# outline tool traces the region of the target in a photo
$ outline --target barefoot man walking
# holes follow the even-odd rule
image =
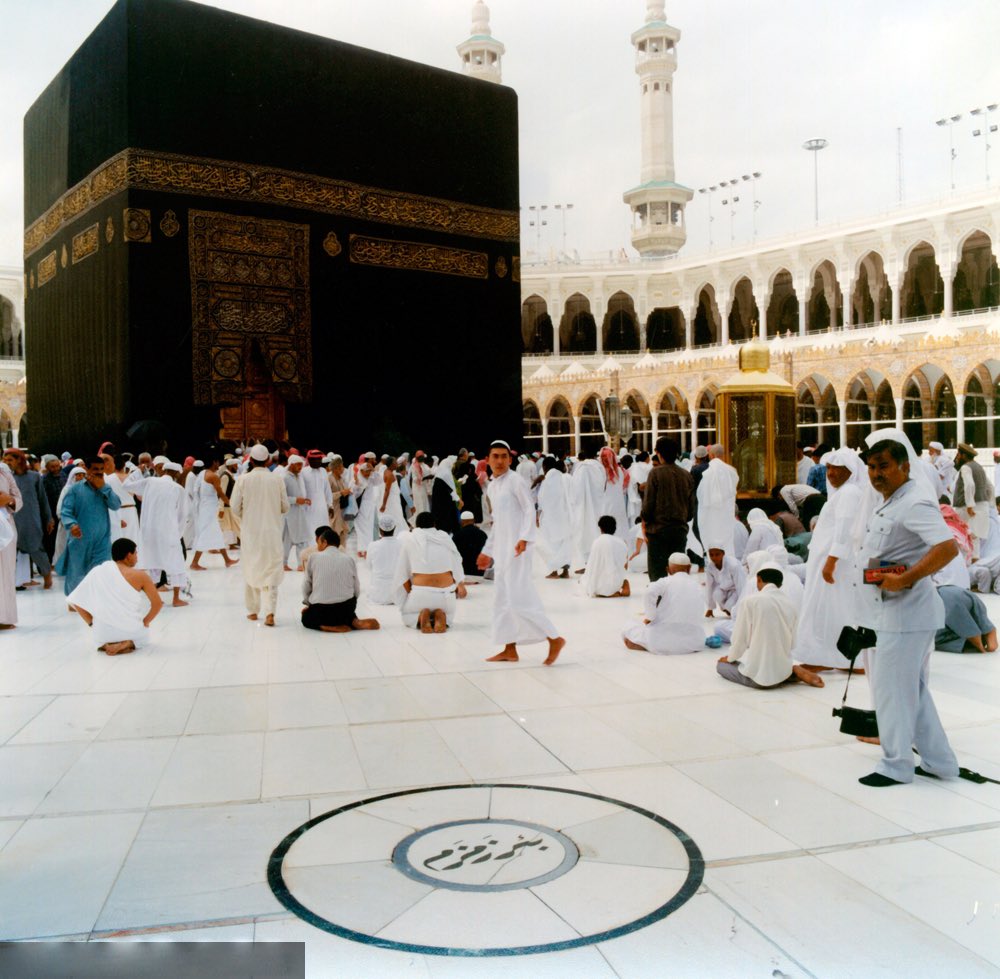
[[[545,666],[554,664],[566,642],[546,614],[532,580],[532,553],[529,547],[535,540],[535,510],[530,490],[525,481],[510,471],[511,455],[509,444],[499,439],[491,444],[487,462],[494,476],[488,485],[487,494],[492,509],[493,525],[488,539],[477,561],[477,566],[485,570],[493,559],[496,592],[493,619],[493,638],[495,643],[504,645],[502,651],[487,659],[493,662],[518,661],[517,645],[547,641],[549,646]]]

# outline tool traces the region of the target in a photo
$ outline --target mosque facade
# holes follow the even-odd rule
[[[646,23],[632,35],[640,86],[642,141],[640,184],[623,195],[633,214],[632,243],[640,258],[609,263],[523,262],[521,320],[524,439],[527,449],[569,453],[606,441],[599,403],[612,392],[633,411],[633,449],[649,449],[660,435],[671,435],[687,450],[716,440],[715,397],[719,384],[735,370],[740,346],[755,336],[768,343],[773,368],[796,388],[798,439],[859,446],[874,426],[901,425],[919,448],[936,439],[952,449],[962,440],[982,448],[1000,446],[1000,279],[997,262],[1000,233],[1000,194],[993,188],[864,220],[688,258],[677,255],[686,238],[684,208],[693,193],[674,179],[671,91],[680,32],[665,22],[663,2],[647,2]]]
[[[19,444],[19,429],[24,421],[26,406],[26,394],[24,348],[24,278],[21,268],[0,266],[0,447],[4,448]]]

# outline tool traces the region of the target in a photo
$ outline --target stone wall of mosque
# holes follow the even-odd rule
[[[0,444],[4,447],[17,443],[18,430],[26,409],[24,347],[24,281],[22,269],[0,266]]]
[[[522,270],[522,309],[524,429],[528,444],[565,449],[600,436],[602,424],[597,402],[614,390],[632,410],[637,434],[632,445],[646,448],[662,432],[675,435],[686,449],[714,439],[714,399],[718,385],[737,369],[739,345],[755,336],[768,341],[773,367],[797,388],[800,438],[858,445],[873,427],[901,424],[916,443],[971,441],[985,447],[1000,446],[1000,274],[996,260],[1000,235],[1000,193],[992,189],[862,222],[697,258],[586,267],[525,266]]]

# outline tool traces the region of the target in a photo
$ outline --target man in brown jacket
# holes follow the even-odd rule
[[[653,468],[646,480],[641,513],[644,533],[648,544],[648,573],[651,582],[666,575],[669,556],[674,552],[684,553],[687,549],[688,524],[691,518],[694,483],[690,474],[675,464],[679,449],[678,444],[670,438],[662,437],[656,442],[655,451],[660,464]]]

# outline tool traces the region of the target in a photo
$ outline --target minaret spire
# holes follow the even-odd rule
[[[640,82],[641,128],[642,143],[640,185],[624,193],[623,198],[633,212],[632,244],[643,257],[659,257],[677,252],[686,240],[684,206],[694,196],[691,190],[675,182],[673,151],[673,115],[672,110],[673,76],[677,66],[676,47],[681,35],[679,30],[669,25],[665,18],[665,4],[659,0],[646,0],[646,23],[630,37],[636,52],[636,69]]]
[[[458,45],[457,50],[462,60],[462,69],[465,74],[496,83],[501,83],[501,60],[506,47],[490,35],[490,10],[482,0],[477,0],[472,9],[471,35],[467,40]]]

